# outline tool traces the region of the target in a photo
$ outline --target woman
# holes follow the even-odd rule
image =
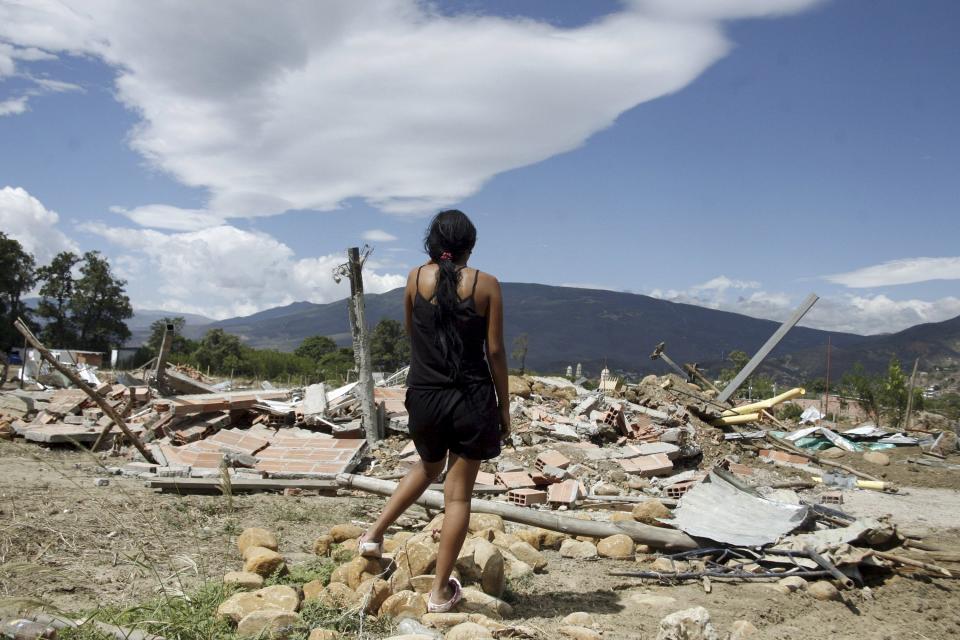
[[[406,401],[409,417],[409,431],[421,460],[403,480],[378,519],[359,540],[361,556],[380,557],[384,532],[418,498],[446,467],[447,471],[444,484],[445,508],[433,585],[428,601],[429,612],[449,612],[461,599],[460,583],[450,577],[467,532],[473,487],[481,462],[499,456],[501,439],[508,437],[510,425],[507,365],[503,342],[502,301],[499,283],[495,277],[466,266],[476,241],[476,229],[468,217],[457,209],[437,213],[429,227],[423,246],[431,261],[410,272],[405,293],[406,328],[411,340],[411,360]]]

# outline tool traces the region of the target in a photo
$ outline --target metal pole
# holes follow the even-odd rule
[[[374,401],[374,385],[371,364],[372,360],[366,325],[362,275],[362,263],[358,246],[347,249],[351,295],[349,309],[355,361],[358,372],[358,386],[364,427],[368,443],[374,443],[382,438],[377,419],[377,413]]]
[[[726,402],[778,344],[790,329],[794,327],[817,301],[819,298],[815,293],[811,293],[795,311],[793,315],[786,321],[779,328],[767,341],[728,385],[724,389],[717,398],[721,402]]]

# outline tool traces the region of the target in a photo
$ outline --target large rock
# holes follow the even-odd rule
[[[543,539],[542,530],[524,527],[513,530],[513,535],[517,538],[525,542],[537,550],[540,550]]]
[[[387,581],[380,578],[372,578],[363,582],[356,590],[354,602],[357,607],[363,609],[367,614],[375,615],[380,609],[382,605],[391,594],[391,590]]]
[[[341,565],[336,568],[331,575],[330,582],[337,582],[344,583],[352,589],[356,589],[359,585],[370,578],[379,577],[383,570],[382,560],[357,556],[348,562]]]
[[[553,549],[559,549],[565,540],[569,539],[568,535],[561,532],[554,531],[543,529],[538,529],[541,537],[540,544],[540,548]]]
[[[668,518],[672,517],[672,512],[663,503],[658,500],[649,500],[635,505],[632,512],[633,519],[642,523],[657,526],[664,526],[656,519],[661,518]]]
[[[508,551],[502,551],[505,564],[505,572],[508,580],[518,580],[530,576],[534,574],[534,568],[521,560]]]
[[[778,581],[778,584],[784,586],[791,592],[807,590],[808,585],[807,581],[803,577],[797,576],[788,576]]]
[[[307,640],[340,640],[342,636],[336,631],[324,628],[317,628],[312,630]]]
[[[504,522],[501,516],[493,514],[478,513],[474,513],[470,516],[468,528],[469,532],[476,532],[488,529],[492,529],[496,531],[505,532]]]
[[[319,556],[329,556],[333,546],[335,543],[333,537],[328,534],[325,534],[318,537],[315,541],[313,547],[314,553]]]
[[[419,534],[406,541],[405,545],[394,555],[395,569],[390,578],[391,587],[394,592],[408,590],[412,587],[410,581],[413,577],[431,573],[435,566],[438,547],[432,540],[429,534]]]
[[[597,543],[597,553],[602,557],[617,559],[633,559],[635,554],[635,547],[632,539],[628,536],[624,534],[617,534],[604,538]]]
[[[299,614],[281,610],[265,609],[266,610],[255,611],[244,617],[238,624],[237,635],[244,638],[287,638],[293,633],[300,620]]]
[[[509,550],[517,559],[533,567],[534,571],[541,572],[547,567],[548,561],[544,555],[528,543],[523,541],[517,541],[510,545]]]
[[[447,629],[463,623],[470,621],[470,614],[463,612],[450,612],[446,613],[428,613],[421,617],[421,623],[437,629]]]
[[[834,600],[840,600],[840,594],[836,587],[828,581],[824,580],[820,580],[808,586],[807,591],[811,596],[819,600],[825,601]]]
[[[759,630],[750,622],[746,620],[737,620],[731,625],[731,629],[728,640],[746,640],[754,636]]]
[[[868,451],[863,454],[864,461],[879,466],[888,466],[890,463],[890,459],[888,455],[878,451]]]
[[[274,534],[262,528],[246,528],[239,536],[237,540],[237,545],[241,554],[245,559],[248,548],[255,547],[265,548],[274,551],[278,551],[278,540]]]
[[[508,383],[508,388],[510,396],[517,396],[525,398],[529,398],[532,392],[531,385],[529,381],[524,378],[517,376],[509,376]]]
[[[560,554],[562,557],[576,559],[593,559],[598,557],[598,551],[596,546],[590,542],[571,539],[565,539],[560,547]]]
[[[239,572],[235,571],[224,574],[223,582],[227,585],[233,585],[243,589],[258,589],[263,587],[264,582],[264,578],[256,573],[246,572]]]
[[[458,606],[458,610],[469,613],[479,613],[491,618],[498,620],[512,615],[513,611],[510,605],[496,597],[485,593],[479,589],[472,587],[465,587],[463,590],[463,598]]]
[[[696,607],[672,613],[661,620],[656,640],[719,640],[718,633],[711,623],[709,613],[704,607]]]
[[[244,592],[235,594],[222,603],[217,610],[217,616],[231,619],[235,622],[239,622],[253,612],[269,609],[288,612],[295,612],[299,605],[299,596],[296,590],[288,586],[276,585],[253,592]]]
[[[445,635],[445,640],[479,640],[488,639],[492,640],[493,636],[488,628],[477,623],[468,621],[457,625],[451,628]]]
[[[581,611],[577,611],[569,614],[563,618],[562,623],[565,625],[587,627],[593,627],[595,624],[595,619],[591,614]]]
[[[409,591],[400,591],[388,597],[383,603],[379,611],[379,616],[389,616],[395,619],[408,618],[420,619],[427,611],[427,595]]]
[[[337,582],[332,582],[328,585],[324,586],[320,581],[313,581],[303,586],[304,598],[305,601],[317,601],[326,608],[333,609],[341,608],[351,603],[356,595],[354,591],[350,587],[343,583]]]
[[[496,546],[484,539],[478,538],[471,538],[466,540],[456,561],[456,566],[465,580],[479,582],[484,592],[498,597],[502,595],[505,587],[505,565],[503,556]]]
[[[364,533],[364,529],[360,526],[348,523],[336,525],[330,528],[328,535],[332,538],[334,542],[339,543],[349,540],[354,540],[358,538]]]
[[[248,547],[245,554],[246,559],[244,565],[244,571],[258,574],[264,577],[268,577],[281,570],[285,567],[285,562],[283,557],[274,550],[263,547]]]
[[[602,637],[600,633],[590,628],[581,626],[571,625],[566,625],[559,628],[559,631],[562,636],[576,640],[602,640]]]

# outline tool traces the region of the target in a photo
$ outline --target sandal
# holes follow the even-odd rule
[[[461,600],[463,596],[461,585],[457,579],[450,577],[449,584],[454,592],[450,599],[443,603],[436,604],[432,601],[432,597],[428,596],[427,605],[428,613],[445,613],[451,611]]]
[[[382,558],[383,550],[383,542],[376,542],[367,540],[367,535],[365,532],[358,540],[358,552],[361,557],[367,558],[378,559]]]

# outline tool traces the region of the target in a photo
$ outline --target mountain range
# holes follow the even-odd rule
[[[778,322],[630,293],[525,283],[503,283],[507,347],[520,333],[529,335],[527,368],[546,373],[558,373],[581,362],[587,375],[596,375],[603,366],[631,375],[667,371],[665,364],[649,360],[650,353],[659,342],[666,342],[666,353],[678,362],[698,362],[716,376],[731,350],[756,351],[779,326]],[[764,365],[765,371],[777,378],[802,381],[825,374],[828,337],[831,344],[831,368],[836,375],[860,361],[869,371],[882,371],[893,355],[906,362],[920,357],[924,367],[955,366],[960,362],[960,316],[943,322],[918,325],[897,333],[869,336],[798,327],[790,331]],[[344,346],[350,343],[346,299],[324,304],[299,302],[247,316],[212,322],[200,317],[187,319],[186,336],[197,339],[210,328],[221,328],[240,337],[250,346],[291,351],[308,335],[326,334]],[[371,327],[384,318],[403,320],[403,289],[366,296],[367,319]],[[135,331],[134,344],[146,336],[142,329]]]

